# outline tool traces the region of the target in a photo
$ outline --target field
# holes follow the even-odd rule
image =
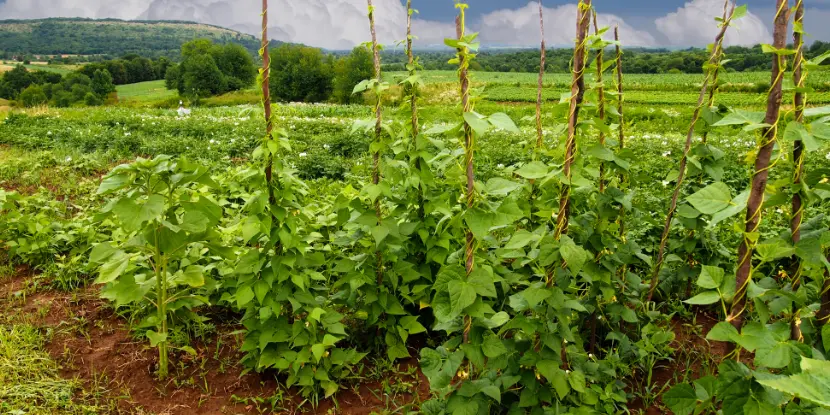
[[[117,90],[119,101],[129,103],[146,103],[162,101],[167,101],[178,96],[176,91],[167,90],[165,86],[165,81],[159,80],[126,85],[118,85]]]
[[[791,318],[815,321],[823,277],[830,151],[820,109],[807,135],[814,137],[803,164],[811,194],[804,212],[804,238],[818,246],[789,243],[793,133],[784,133],[775,150],[763,221],[751,237],[759,243],[746,335],[733,334],[749,352],[732,360],[722,322],[736,289],[734,269],[747,201],[739,196],[749,185],[759,138],[756,112],[764,110],[770,73],[725,74],[715,103],[726,106],[696,124],[690,162],[654,303],[646,300],[669,204],[703,75],[626,75],[624,149],[619,149],[617,120],[599,121],[596,92],[589,92],[579,131],[575,174],[568,179],[563,171],[569,103],[559,103],[571,82],[568,74],[546,76],[542,120],[544,150],[535,150],[535,74],[473,73],[473,85],[484,89],[474,111],[491,117],[476,125],[474,207],[466,209],[463,137],[449,130],[461,120],[456,72],[425,72],[419,114],[422,136],[412,146],[403,89],[395,85],[384,97],[385,139],[375,142],[372,105],[278,104],[273,108],[277,139],[265,141],[264,113],[253,90],[211,99],[183,119],[174,111],[176,96],[159,81],[118,87],[123,106],[0,111],[0,385],[0,412],[17,413],[256,414],[260,413],[371,414],[520,413],[536,408],[538,413],[670,413],[682,398],[685,406],[712,414],[717,401],[759,402],[758,413],[823,413],[819,405],[767,389],[755,380],[782,379],[787,366],[824,357],[828,343],[816,340],[822,328],[805,323],[802,342],[789,341]],[[569,234],[554,241],[553,231],[565,182],[574,202]],[[830,76],[824,70],[810,75],[810,109],[830,103]],[[794,256],[816,259],[799,268],[800,288],[788,283]],[[470,236],[477,268],[467,276],[462,264]],[[373,184],[373,151],[378,151],[382,176]],[[782,122],[792,119],[791,92],[787,90]],[[735,388],[715,386],[717,375],[730,376]],[[712,127],[715,120],[736,115],[745,120]],[[273,185],[262,171],[273,153]],[[398,82],[405,74],[387,73],[387,80]]]
[[[57,73],[64,75],[68,74],[78,69],[78,66],[70,65],[50,65],[45,62],[34,62],[28,65],[22,65],[29,70],[38,70]],[[19,64],[15,62],[7,62],[4,64],[0,64],[0,72],[5,72],[13,69],[13,68]]]

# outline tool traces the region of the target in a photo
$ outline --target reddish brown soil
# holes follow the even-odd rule
[[[104,301],[98,298],[96,288],[88,288],[73,293],[43,292],[23,297],[20,292],[29,276],[22,276],[0,283],[0,308],[15,312],[28,321],[54,333],[47,347],[48,352],[62,367],[62,377],[83,379],[89,390],[105,389],[107,397],[116,403],[118,413],[152,413],[165,415],[295,413],[366,415],[417,403],[429,398],[429,388],[426,378],[416,370],[414,376],[403,375],[410,367],[419,365],[415,359],[399,363],[398,370],[401,374],[392,376],[385,382],[371,381],[346,389],[335,395],[336,399],[322,401],[314,409],[293,391],[285,393],[274,374],[243,373],[238,351],[241,340],[234,332],[240,327],[218,326],[218,334],[211,335],[215,340],[208,344],[197,343],[193,345],[198,354],[194,356],[179,352],[171,352],[170,380],[159,383],[154,376],[159,354],[144,342],[132,338],[125,320],[117,315]],[[383,382],[398,392],[393,397],[385,396]],[[281,395],[283,400],[274,399],[274,408],[268,401],[269,397]]]

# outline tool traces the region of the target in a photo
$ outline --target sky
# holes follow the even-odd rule
[[[218,25],[253,34],[259,35],[261,1],[253,0],[0,0],[0,19],[59,17],[74,17],[161,20],[186,20]],[[712,42],[716,31],[715,17],[722,14],[724,0],[593,0],[602,26],[619,25],[622,43],[631,46],[679,48],[693,46],[704,46]],[[369,39],[366,0],[269,0],[269,34],[274,39],[333,49],[348,49]],[[538,2],[527,0],[466,0],[470,5],[468,21],[471,30],[478,31],[483,45],[493,47],[536,47],[539,43]],[[454,37],[453,19],[456,13],[453,0],[413,0],[413,8],[418,9],[413,26],[417,45],[424,47],[440,45],[445,37]],[[751,45],[771,42],[771,24],[775,11],[775,0],[743,0],[749,7],[749,14],[728,31],[726,42],[730,45]],[[571,45],[574,40],[576,0],[543,0],[546,42],[552,47]],[[405,0],[374,0],[379,40],[391,47],[405,35]],[[812,35],[807,40],[830,40],[830,0],[806,0],[805,30]]]

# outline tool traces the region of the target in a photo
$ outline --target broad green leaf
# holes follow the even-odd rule
[[[577,246],[573,240],[567,236],[563,236],[560,248],[560,253],[565,261],[567,262],[568,267],[573,274],[577,274],[591,257],[589,253],[584,248]]]
[[[481,136],[487,133],[490,128],[490,123],[481,115],[477,113],[473,112],[465,112],[463,115],[465,122],[472,128],[476,135]]]
[[[112,175],[108,175],[102,182],[97,190],[97,194],[99,195],[111,192],[111,191],[120,189],[126,186],[130,181],[130,176],[125,174],[114,174]]]
[[[748,6],[746,5],[743,5],[736,7],[732,15],[731,19],[734,20],[740,19],[747,15],[748,10]]]
[[[521,230],[516,233],[504,247],[506,249],[514,250],[523,248],[535,241],[538,237],[536,235],[525,230]]]
[[[164,343],[167,339],[167,333],[158,333],[152,330],[147,330],[146,335],[150,341],[151,347],[157,347],[159,343]]]
[[[502,341],[498,336],[491,334],[486,335],[484,341],[482,345],[482,350],[485,356],[489,358],[495,358],[504,354],[508,352]]]
[[[736,110],[727,115],[719,121],[713,124],[713,126],[744,125],[742,124],[760,124],[764,120],[765,114],[764,112],[753,112],[741,110]]]
[[[473,304],[477,297],[475,289],[472,285],[464,281],[453,280],[448,283],[448,291],[450,299],[451,311],[454,315],[460,315],[465,308]]]
[[[203,267],[199,266],[188,266],[186,270],[182,274],[182,282],[192,287],[200,287],[205,284],[204,271]]]
[[[804,114],[805,117],[814,117],[821,116],[830,115],[830,106],[825,106],[823,107],[809,108],[805,109]]]
[[[708,227],[712,228],[721,222],[738,214],[746,211],[750,191],[746,190],[734,198],[730,203],[729,207],[713,215],[709,222]]]
[[[251,286],[245,285],[238,289],[236,295],[237,305],[239,308],[243,308],[246,305],[251,302],[255,295]]]
[[[683,302],[688,304],[697,305],[707,305],[717,303],[720,299],[720,294],[716,291],[705,291]]]
[[[801,141],[803,144],[806,151],[811,152],[818,150],[820,145],[813,136],[802,123],[794,121],[788,124],[784,133],[784,139],[791,142]]]
[[[385,225],[379,225],[372,228],[371,232],[376,242],[376,246],[380,246],[380,245],[386,238],[389,235],[390,231]]]
[[[490,123],[495,127],[499,129],[514,133],[520,133],[520,131],[515,124],[511,118],[507,115],[503,113],[494,113],[488,118]]]
[[[535,161],[524,165],[515,172],[517,175],[526,179],[539,179],[544,177],[548,174],[548,170],[547,165],[539,161]]]
[[[736,328],[728,322],[718,322],[709,332],[706,337],[707,341],[708,340],[727,342],[735,342],[740,335]]]
[[[116,280],[127,268],[131,257],[122,251],[117,251],[109,257],[109,261],[102,265],[99,271],[99,276],[95,281],[96,284],[106,284]]]
[[[586,379],[584,374],[580,370],[576,370],[571,372],[568,376],[569,383],[573,390],[579,393],[584,393],[586,385]]]
[[[704,214],[711,215],[724,210],[730,206],[732,199],[731,191],[725,183],[718,182],[704,188],[687,198],[688,202],[698,210]]]
[[[315,344],[311,346],[311,350],[313,354],[316,361],[317,362],[321,361],[320,360],[323,356],[325,354],[326,346],[322,344]]]
[[[664,394],[662,397],[663,402],[669,407],[675,415],[690,415],[694,410],[698,401],[694,388],[690,385],[685,383],[682,383],[675,386]]]
[[[707,266],[703,266],[699,277],[697,281],[697,285],[705,289],[718,289],[722,285],[725,273],[725,271],[719,267]]]
[[[499,196],[505,196],[517,189],[523,186],[519,183],[501,178],[494,178],[487,181],[485,188],[485,192],[492,195]]]
[[[491,271],[482,267],[475,268],[468,279],[469,286],[472,286],[477,294],[483,297],[497,297],[497,292],[494,283],[494,278]]]
[[[784,393],[789,394],[823,407],[830,408],[830,362],[811,359],[806,357],[802,357],[801,362],[802,373],[776,379],[757,380],[761,384]]]

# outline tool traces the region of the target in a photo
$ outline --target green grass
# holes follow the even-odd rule
[[[81,414],[98,413],[97,408],[80,403],[76,396],[82,386],[80,381],[62,379],[59,374],[59,367],[42,348],[46,341],[37,328],[26,324],[0,326],[0,412],[6,414]]]
[[[177,97],[177,91],[166,89],[164,80],[158,80],[118,86],[117,91],[120,100],[126,102],[150,103],[167,100]]]

